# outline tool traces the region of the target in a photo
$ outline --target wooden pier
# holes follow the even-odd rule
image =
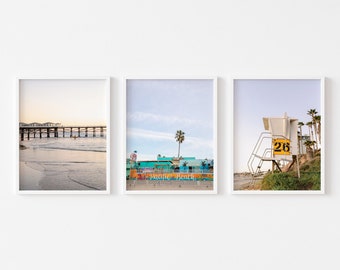
[[[66,134],[68,131],[68,137],[74,137],[72,138],[83,137],[89,137],[92,131],[92,137],[97,137],[97,133],[100,137],[104,137],[104,131],[106,131],[106,126],[49,126],[34,126],[26,125],[24,126],[19,126],[19,132],[21,141],[24,141],[26,134],[26,139],[30,141],[30,138],[47,138],[67,137]]]

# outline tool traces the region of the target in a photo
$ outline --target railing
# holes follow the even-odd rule
[[[27,140],[31,139],[30,138],[31,133],[35,139],[36,135],[42,138],[42,134],[47,134],[47,138],[50,138],[52,133],[55,137],[59,137],[59,132],[62,132],[62,137],[65,137],[68,129],[69,133],[69,137],[80,137],[81,135],[81,131],[84,131],[84,137],[88,137],[89,132],[93,131],[92,132],[92,136],[96,138],[96,132],[99,131],[100,133],[100,137],[104,137],[104,130],[106,130],[106,126],[95,126],[91,125],[85,126],[47,126],[27,125],[23,125],[19,126],[19,131],[21,139],[21,141],[23,141],[26,133]]]
[[[288,140],[288,138],[284,136],[280,135],[273,135],[269,132],[262,132],[259,137],[248,160],[247,165],[249,170],[253,176],[254,177],[261,175],[261,168],[265,160],[266,161],[276,162],[279,161],[290,161],[287,159],[281,158],[279,159],[275,158],[273,154],[272,139],[274,138],[278,138]],[[269,140],[270,140],[269,145],[270,143],[270,147],[263,148],[263,143]],[[254,164],[255,160],[259,161],[254,169]],[[263,149],[263,150],[261,154],[260,151]]]
[[[263,163],[263,160],[260,158],[260,161],[257,167],[254,171],[253,164],[256,158],[263,157],[267,152],[266,150],[269,148],[267,148],[265,149],[265,153],[262,154],[262,156],[259,156],[258,153],[262,144],[262,142],[266,139],[272,139],[272,136],[270,132],[262,132],[259,137],[256,143],[248,160],[247,165],[249,170],[253,176],[257,173],[258,173]],[[271,156],[272,155],[272,151],[270,151]]]

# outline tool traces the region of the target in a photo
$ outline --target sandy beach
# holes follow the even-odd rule
[[[43,172],[40,170],[32,168],[33,167],[32,165],[34,164],[30,164],[26,162],[20,162],[20,175],[25,175],[25,181],[20,181],[20,190],[40,190],[41,188],[40,184],[39,184],[41,180],[44,176]]]
[[[258,178],[254,179],[251,174],[245,173],[235,173],[234,176],[234,190],[252,190],[257,189],[258,184],[262,181],[262,178]]]
[[[127,184],[126,189],[129,190],[213,190],[213,181],[187,181],[169,180],[165,181],[163,180],[159,181],[155,180],[127,180]]]
[[[106,152],[83,151],[79,151],[63,149],[47,149],[36,147],[31,147],[19,149],[20,159],[20,171],[19,186],[20,190],[106,190]]]

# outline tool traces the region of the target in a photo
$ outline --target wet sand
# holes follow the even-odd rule
[[[74,151],[54,149],[53,150],[45,149],[35,149],[28,148],[19,150],[20,156],[20,167],[19,186],[20,190],[106,190],[106,172],[105,168],[106,152]]]
[[[25,181],[20,181],[19,189],[22,190],[40,190],[41,188],[40,184],[39,184],[41,180],[44,176],[43,172],[37,169],[33,169],[27,162],[20,162],[20,175],[25,175]]]
[[[159,181],[155,180],[127,180],[126,189],[129,190],[213,190],[213,181],[189,181],[169,180],[163,180]]]

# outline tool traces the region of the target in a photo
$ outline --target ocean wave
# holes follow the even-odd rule
[[[24,147],[28,147],[34,149],[60,150],[77,151],[101,152],[106,152],[106,139],[102,138],[80,138],[76,139],[70,138],[50,138],[48,139],[44,138],[42,139],[36,138],[31,140],[22,142]]]
[[[61,147],[55,147],[49,146],[51,147],[41,146],[43,147],[39,147],[39,148],[55,150],[60,150],[77,151],[81,151],[98,152],[106,152],[106,149],[102,150],[103,149],[91,149],[77,148]]]

